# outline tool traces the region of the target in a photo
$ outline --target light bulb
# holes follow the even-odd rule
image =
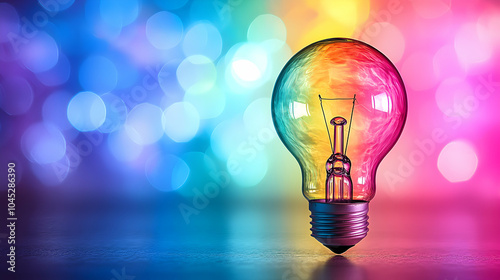
[[[303,195],[309,200],[309,208],[311,212],[312,236],[335,253],[342,253],[362,240],[368,233],[368,203],[375,196],[376,171],[381,161],[395,144],[402,131],[407,116],[407,99],[403,82],[396,68],[382,53],[365,43],[356,40],[343,38],[333,38],[314,43],[306,47],[293,56],[281,71],[274,88],[272,99],[272,114],[275,127],[281,140],[296,159],[301,167]]]

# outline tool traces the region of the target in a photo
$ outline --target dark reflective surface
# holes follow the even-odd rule
[[[492,203],[446,204],[438,203],[423,205],[384,200],[372,202],[370,206],[370,231],[365,239],[342,255],[335,255],[309,235],[309,220],[306,200],[295,203],[235,202],[230,203],[215,199],[198,214],[191,216],[188,225],[177,208],[184,199],[160,197],[155,199],[128,201],[96,197],[92,200],[80,197],[56,201],[39,197],[33,201],[23,201],[31,208],[19,216],[17,272],[18,279],[197,279],[430,279],[450,280],[461,279],[500,279],[499,219],[500,206]]]
[[[313,273],[312,276],[313,279],[322,279],[320,280],[333,279],[359,280],[368,279],[365,270],[361,267],[353,263],[347,258],[340,255],[337,255],[332,257]]]

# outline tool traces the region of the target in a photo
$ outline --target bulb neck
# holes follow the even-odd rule
[[[309,202],[309,209],[311,213],[310,217],[312,218],[311,225],[312,236],[335,253],[340,254],[344,252],[362,240],[367,235],[368,229],[368,208],[369,202],[361,201],[356,201],[345,203],[324,203],[324,200],[314,200]]]

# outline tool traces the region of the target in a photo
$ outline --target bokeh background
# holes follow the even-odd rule
[[[303,279],[327,274],[317,267],[338,267],[327,263],[330,254],[309,236],[307,201],[302,197],[300,167],[278,139],[271,120],[270,99],[277,74],[292,55],[314,41],[334,37],[349,37],[365,41],[386,54],[400,72],[407,88],[409,110],[406,125],[398,143],[380,165],[377,177],[377,193],[370,212],[371,230],[367,239],[354,248],[351,259],[340,259],[342,268],[371,262],[362,257],[386,249],[443,246],[438,263],[475,267],[499,262],[500,180],[499,176],[500,140],[500,5],[496,0],[354,1],[300,0],[288,1],[197,0],[148,1],[134,0],[38,0],[0,2],[0,147],[2,174],[6,174],[8,161],[16,164],[19,215],[24,219],[18,231],[26,236],[23,256],[47,269],[51,265],[72,263],[53,270],[49,273],[79,273],[83,278],[98,275],[117,279],[122,267],[140,279],[155,279],[154,275],[183,276],[209,271],[215,263],[217,277],[252,276],[243,273],[258,264],[261,275]],[[453,279],[456,267],[428,270],[437,279]],[[423,257],[436,251],[420,251],[402,261],[408,265],[427,263]],[[294,261],[315,253],[312,266],[295,271]],[[388,272],[375,266],[352,269],[359,275]],[[490,248],[485,258],[477,260],[477,247]],[[473,273],[471,277],[500,273],[494,269]],[[385,258],[396,255],[387,251]]]

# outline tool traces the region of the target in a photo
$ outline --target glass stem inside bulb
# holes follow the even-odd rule
[[[327,161],[326,167],[327,169],[326,192],[326,203],[337,202],[347,202],[352,201],[353,195],[353,188],[350,176],[350,166],[351,164],[349,158],[344,153],[344,125],[346,124],[346,120],[341,117],[336,117],[331,120],[331,124],[334,125],[334,149],[333,153]]]
[[[343,124],[337,125],[339,124],[334,124],[334,149],[333,153],[335,154],[339,154],[343,155],[344,153],[344,126]]]

